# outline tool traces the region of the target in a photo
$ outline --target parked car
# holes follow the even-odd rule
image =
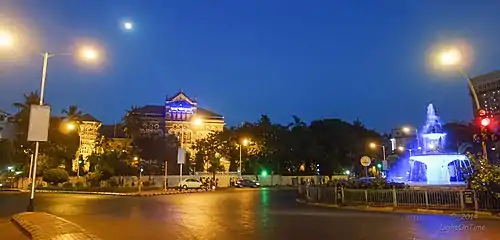
[[[252,188],[256,188],[260,186],[260,185],[257,181],[246,179],[240,179],[236,182],[235,186],[239,188],[249,187]]]
[[[204,188],[205,186],[202,182],[197,179],[192,178],[188,178],[179,182],[179,183],[178,187],[184,189],[197,189]]]

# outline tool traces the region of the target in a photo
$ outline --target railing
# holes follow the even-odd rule
[[[477,192],[466,190],[436,190],[396,189],[345,189],[341,187],[325,187],[299,186],[298,193],[298,198],[309,202],[333,204],[347,206],[360,206],[387,207],[416,209],[464,210],[491,211],[500,211],[500,199],[486,192]]]

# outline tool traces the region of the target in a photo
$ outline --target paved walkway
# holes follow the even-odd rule
[[[10,220],[11,219],[0,219],[0,239],[17,240],[25,240],[30,239],[20,231]]]

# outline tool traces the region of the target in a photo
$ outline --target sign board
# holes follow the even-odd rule
[[[186,152],[184,148],[178,148],[177,163],[180,164],[185,164],[185,162]]]
[[[46,142],[48,138],[48,133],[50,122],[50,106],[31,105],[30,110],[29,122],[28,135],[27,140],[29,141],[42,142]]]
[[[387,160],[383,160],[382,163],[382,169],[384,170],[388,170],[388,164]]]
[[[371,158],[367,156],[363,156],[362,158],[361,156],[360,162],[362,166],[366,167],[370,166],[371,162]]]

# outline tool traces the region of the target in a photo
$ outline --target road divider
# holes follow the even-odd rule
[[[304,200],[300,199],[296,199],[296,202],[306,205],[324,207],[341,209],[350,210],[365,211],[374,212],[392,212],[396,213],[417,214],[423,214],[446,215],[451,216],[455,218],[463,218],[468,220],[479,219],[493,219],[500,220],[500,215],[489,212],[479,211],[451,211],[443,210],[423,209],[419,208],[415,209],[404,209],[389,207],[358,206],[343,206],[332,204],[320,203],[308,202]]]
[[[18,227],[31,239],[36,240],[62,239],[83,240],[99,240],[100,238],[88,232],[84,229],[77,225],[62,218],[43,212],[28,212],[24,213],[20,213],[12,216],[11,221]]]

